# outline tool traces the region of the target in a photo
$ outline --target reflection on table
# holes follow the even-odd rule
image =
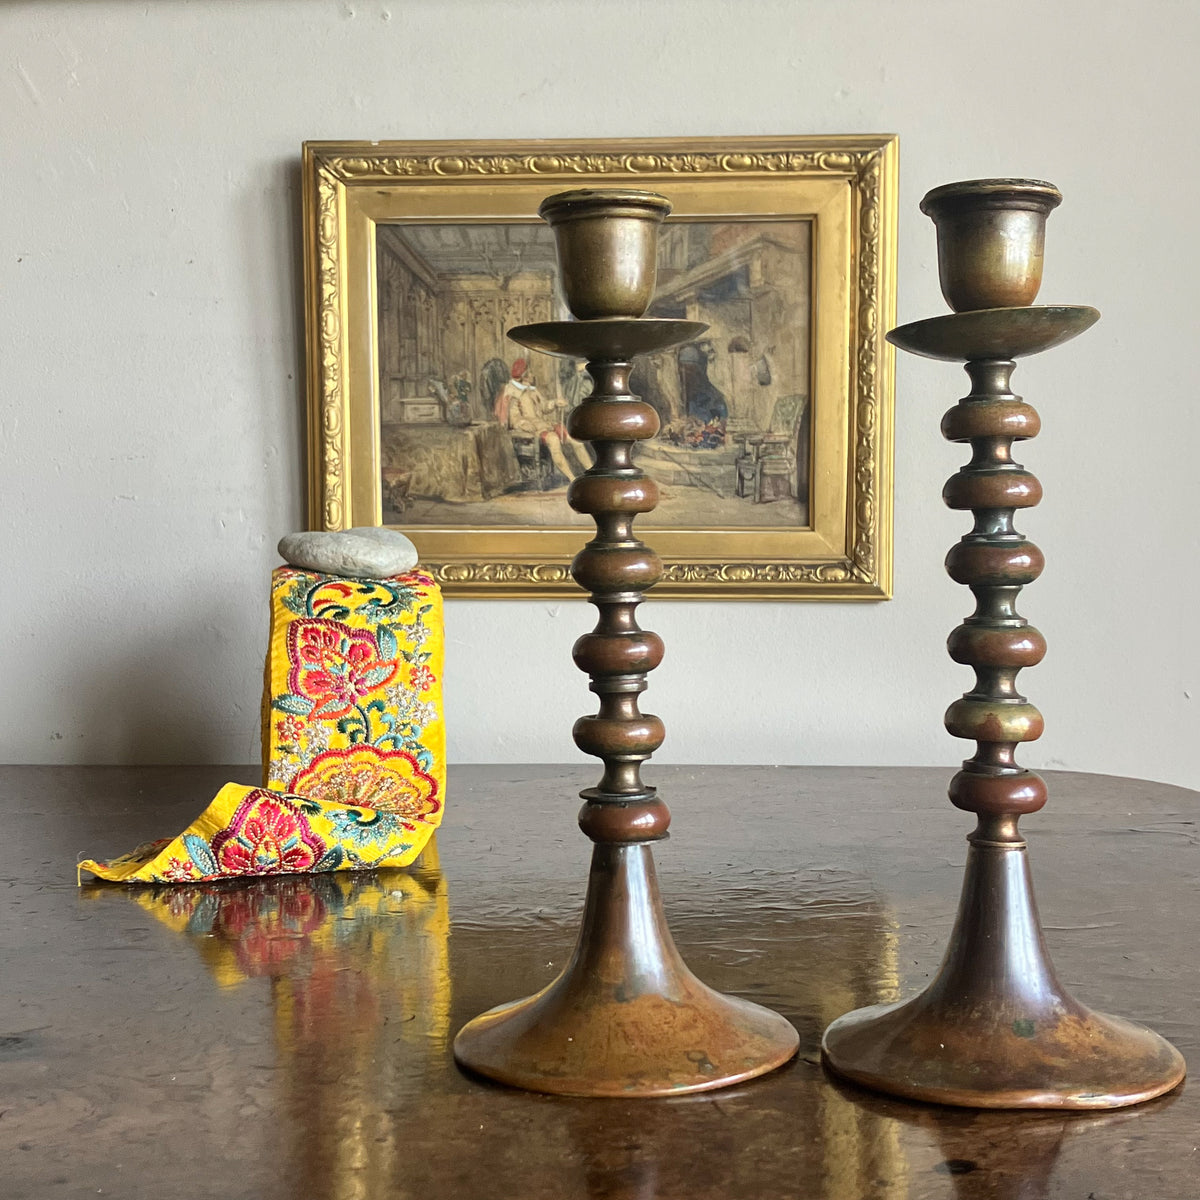
[[[305,1196],[341,1200],[384,1194],[405,1169],[405,1130],[392,1118],[397,1104],[412,1107],[432,1073],[440,1072],[449,1053],[451,984],[448,954],[449,918],[446,881],[439,867],[435,838],[409,871],[347,872],[250,880],[242,883],[134,890],[132,899],[190,941],[222,987],[235,987],[260,978],[269,978],[280,1093],[290,1163],[308,1183]]]

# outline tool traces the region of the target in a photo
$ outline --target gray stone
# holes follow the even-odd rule
[[[328,574],[357,578],[380,579],[410,571],[418,562],[417,550],[409,538],[397,531],[379,527],[356,527],[345,531],[335,532],[296,532],[284,536],[278,544],[278,553],[289,565]]]

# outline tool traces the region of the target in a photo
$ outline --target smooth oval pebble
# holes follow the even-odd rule
[[[383,579],[409,571],[418,564],[418,553],[410,539],[400,532],[382,527],[355,527],[344,531],[302,531],[285,535],[278,544],[278,553],[289,565],[328,574],[358,578]]]

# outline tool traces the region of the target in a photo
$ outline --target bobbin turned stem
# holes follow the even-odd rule
[[[630,362],[590,361],[587,368],[593,380],[593,394],[568,417],[569,434],[592,444],[596,463],[569,487],[568,502],[574,510],[594,517],[597,534],[574,558],[571,575],[589,593],[599,615],[594,630],[576,640],[572,655],[577,666],[591,677],[590,689],[599,697],[599,712],[577,719],[572,732],[578,748],[603,760],[604,773],[596,788],[586,790],[579,825],[596,841],[645,841],[666,836],[670,818],[666,805],[641,781],[640,767],[661,745],[666,732],[658,717],[640,712],[638,697],[647,687],[646,674],[661,663],[664,648],[660,637],[639,627],[636,614],[645,592],[661,578],[661,560],[632,532],[635,515],[654,510],[658,497],[657,486],[632,463],[635,442],[653,437],[660,427],[656,411],[629,391]]]
[[[664,802],[641,780],[640,767],[664,741],[663,722],[638,707],[648,674],[663,658],[662,640],[637,624],[637,608],[661,574],[661,561],[634,535],[633,518],[655,509],[658,488],[633,462],[634,445],[658,432],[657,413],[628,389],[633,346],[646,353],[688,340],[706,328],[689,322],[636,320],[649,301],[645,279],[653,284],[654,244],[645,234],[670,208],[660,196],[620,191],[569,193],[547,200],[540,211],[556,226],[566,293],[575,315],[600,319],[520,327],[509,336],[550,353],[587,353],[594,391],[569,417],[569,433],[592,444],[596,462],[567,492],[572,508],[595,519],[596,535],[575,556],[571,572],[597,609],[597,625],[577,640],[572,654],[599,700],[598,711],[574,722],[576,746],[604,762],[600,782],[581,793],[580,829],[595,843],[582,924],[573,956],[561,976],[536,996],[489,1011],[468,1024],[455,1039],[455,1058],[473,1071],[531,1090],[589,1096],[657,1096],[724,1087],[771,1070],[795,1054],[799,1035],[782,1017],[751,1003],[714,992],[692,975],[678,954],[665,921],[650,844],[666,836],[671,817]],[[624,232],[611,223],[629,221]]]
[[[948,506],[973,512],[974,526],[947,555],[947,571],[974,594],[977,608],[948,638],[950,657],[975,669],[976,683],[946,713],[945,726],[953,735],[976,741],[976,750],[952,779],[948,795],[956,807],[975,814],[958,914],[945,957],[931,985],[913,1000],[854,1011],[831,1024],[822,1041],[825,1060],[837,1073],[868,1087],[919,1100],[981,1108],[1114,1108],[1150,1099],[1172,1088],[1183,1078],[1183,1060],[1174,1048],[1147,1028],[1087,1009],[1069,994],[1057,979],[1043,939],[1019,819],[1046,804],[1044,780],[1015,761],[1017,747],[1042,735],[1042,715],[1017,689],[1017,673],[1043,659],[1046,640],[1016,611],[1018,593],[1042,572],[1043,554],[1014,527],[1015,515],[1041,498],[1039,481],[1012,458],[1012,442],[1038,433],[1038,414],[1010,391],[1012,360],[967,363],[973,390],[942,419],[946,438],[971,443],[972,460],[947,482],[943,495]]]

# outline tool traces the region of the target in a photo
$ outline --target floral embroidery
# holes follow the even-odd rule
[[[403,846],[412,842],[416,827],[396,814],[377,810],[349,807],[328,812],[328,818],[336,836],[356,849],[367,849],[381,845],[386,846],[388,854],[399,852]]]
[[[288,677],[289,699],[297,698],[310,702],[310,711],[302,714],[315,719],[331,720],[347,716],[357,708],[361,700],[391,681],[400,667],[396,658],[382,658],[375,634],[368,630],[350,628],[339,621],[302,619],[292,623],[288,629],[287,648],[291,669]]]
[[[304,734],[304,723],[296,717],[288,716],[277,722],[276,727],[279,737],[283,743],[292,744],[298,743]]]
[[[162,873],[165,879],[174,882],[187,882],[194,881],[200,878],[200,873],[191,859],[181,859],[172,855]]]
[[[407,640],[414,650],[421,650],[429,640],[433,632],[430,626],[417,619],[413,624],[404,626],[403,631]]]
[[[384,580],[350,580],[292,568],[279,568],[274,575],[274,582],[287,586],[280,600],[288,611],[298,616],[341,620],[355,612],[371,622],[387,620],[413,611],[419,602],[438,589],[432,577],[417,571]],[[418,611],[427,612],[433,607],[427,604]]]
[[[329,803],[368,808],[409,818],[425,818],[440,811],[437,780],[422,768],[414,754],[404,750],[382,750],[370,744],[326,751],[292,779],[289,790]]]
[[[278,884],[298,872],[327,872],[409,864],[422,849],[443,815],[445,739],[441,708],[443,658],[442,607],[437,587],[427,575],[415,572],[383,580],[351,580],[285,567],[272,573],[271,630],[265,687],[264,763],[268,792],[230,783],[177,839],[164,839],[105,862],[82,861],[80,868],[122,882],[182,884],[176,895],[201,897],[190,920],[204,921],[212,898],[224,894],[220,882],[234,875],[270,875]],[[284,947],[266,946],[268,957]]]
[[[250,874],[254,875],[316,870],[325,850],[324,842],[313,831],[298,807],[279,795],[262,789],[255,789],[246,796],[233,815],[228,826],[211,839],[211,849],[220,872],[225,875]]]

